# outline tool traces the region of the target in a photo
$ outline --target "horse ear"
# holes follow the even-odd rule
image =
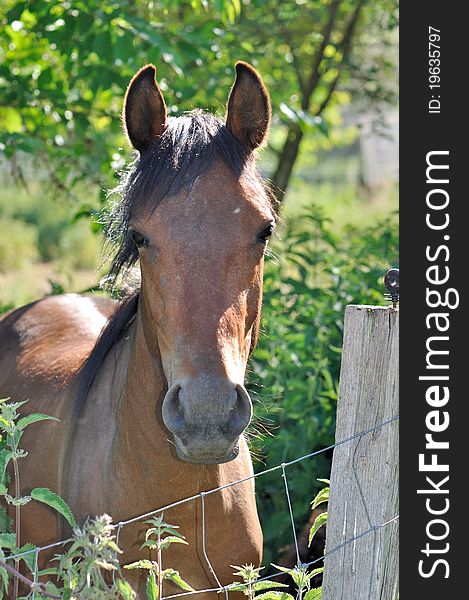
[[[227,107],[226,126],[235,137],[251,151],[261,145],[264,141],[270,124],[271,114],[271,108],[269,94],[259,75],[253,67],[245,62],[239,60],[235,66],[236,78],[229,95]]]
[[[156,68],[150,64],[139,70],[132,79],[127,89],[124,100],[123,119],[127,135],[133,147],[141,152],[147,150],[158,137],[160,137],[166,127],[166,107],[163,96],[156,81]]]

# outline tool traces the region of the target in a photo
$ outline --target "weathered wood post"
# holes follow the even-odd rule
[[[336,447],[333,456],[330,499],[328,513],[325,567],[322,600],[398,600],[398,522],[395,518],[398,514],[398,420],[394,420],[367,434]],[[336,443],[376,426],[398,415],[398,358],[399,312],[391,307],[351,306],[346,307],[336,431]]]

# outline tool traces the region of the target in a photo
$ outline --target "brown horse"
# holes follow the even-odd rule
[[[243,432],[250,422],[253,404],[243,384],[247,360],[256,342],[261,306],[264,252],[276,220],[272,200],[255,167],[255,150],[265,141],[270,121],[270,100],[258,73],[246,63],[237,62],[235,82],[229,94],[226,122],[200,111],[169,119],[152,64],[143,68],[133,77],[126,94],[123,116],[127,136],[140,155],[121,184],[121,197],[112,214],[110,232],[119,244],[109,275],[114,279],[139,261],[141,276],[140,288],[117,305],[113,300],[69,294],[47,298],[7,314],[0,323],[0,395],[17,400],[28,398],[27,410],[57,416],[61,422],[42,422],[30,428],[22,440],[30,456],[20,464],[23,493],[36,486],[49,487],[67,500],[79,522],[89,515],[111,514],[116,522],[252,474],[252,464]],[[261,562],[262,535],[256,509],[253,480],[205,497],[206,551],[222,584],[233,581],[231,565]],[[201,548],[201,502],[195,501],[167,511],[164,520],[178,524],[190,545],[173,544],[165,560],[197,590],[216,586]],[[21,539],[43,546],[68,534],[56,513],[33,501],[22,510]],[[140,522],[123,528],[120,537],[124,563],[146,557],[139,549],[146,525]],[[142,591],[143,575],[132,583]]]

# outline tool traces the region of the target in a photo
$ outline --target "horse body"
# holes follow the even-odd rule
[[[40,422],[27,430],[21,444],[30,454],[21,465],[22,493],[34,487],[48,487],[66,499],[78,521],[108,512],[116,523],[253,474],[252,464],[243,431],[251,419],[251,403],[243,384],[247,360],[256,340],[262,296],[263,251],[275,217],[268,197],[253,169],[252,152],[263,140],[270,117],[269,99],[257,73],[248,65],[237,63],[237,78],[230,94],[226,127],[199,115],[167,123],[165,106],[151,66],[140,71],[129,86],[124,111],[128,136],[142,156],[128,187],[120,251],[115,261],[116,271],[139,258],[142,279],[139,294],[120,305],[111,300],[70,295],[48,298],[5,315],[0,324],[0,393],[17,401],[29,398],[26,412],[42,412],[58,418],[60,422]],[[262,535],[256,509],[253,479],[205,496],[205,550],[221,583],[232,582],[232,564],[261,563]],[[165,511],[165,520],[178,525],[189,546],[175,544],[168,552],[167,563],[197,590],[216,586],[202,547],[202,503],[200,498]],[[33,501],[22,509],[21,539],[43,546],[69,534],[55,513]],[[123,527],[119,539],[123,564],[147,557],[140,551],[146,525],[139,521]],[[212,151],[213,157],[178,183],[186,159],[203,154]],[[130,570],[128,579],[143,593],[145,576]],[[162,176],[173,168],[173,183],[162,192]],[[164,143],[172,143],[169,168]],[[192,148],[197,135],[203,141],[201,148]],[[156,193],[159,204],[145,201]],[[151,179],[155,168],[160,170],[157,182]],[[178,147],[186,139],[186,154]]]
[[[88,515],[111,514],[115,522],[143,514],[157,508],[249,475],[252,471],[247,447],[244,441],[239,456],[233,461],[219,465],[195,465],[184,463],[172,455],[166,429],[156,418],[166,390],[166,382],[155,367],[147,368],[145,362],[153,359],[137,352],[138,369],[132,363],[138,319],[107,355],[78,424],[73,416],[76,387],[74,372],[93,347],[96,340],[99,323],[109,316],[114,303],[107,300],[68,295],[49,298],[9,314],[0,323],[0,339],[2,350],[0,391],[14,391],[15,399],[30,398],[24,412],[41,412],[57,417],[61,422],[43,422],[26,431],[21,444],[30,454],[21,464],[21,479],[24,494],[34,487],[49,487],[68,501],[78,522],[82,522]],[[220,579],[230,583],[231,569],[228,562],[220,560],[219,547],[226,547],[232,564],[245,561],[258,562],[262,546],[262,537],[256,513],[252,481],[206,496],[207,552]],[[194,501],[166,512],[165,519],[179,525],[189,544],[172,552],[168,565],[179,570],[192,586],[201,589],[216,585],[204,559],[201,544],[201,503]],[[68,536],[69,532],[55,513],[39,503],[30,503],[22,509],[22,539],[45,545]],[[120,542],[125,551],[122,561],[125,564],[143,558],[139,548],[144,538],[145,525],[139,522],[123,528]],[[126,575],[137,586],[138,572],[130,571]],[[45,343],[44,326],[53,343]],[[40,556],[45,563],[55,550]],[[243,540],[237,535],[240,529],[247,532]],[[149,395],[157,399],[155,406],[148,402]],[[44,342],[43,353],[37,340]]]

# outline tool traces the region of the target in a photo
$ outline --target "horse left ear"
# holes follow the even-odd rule
[[[252,66],[240,60],[235,66],[236,78],[230,92],[227,107],[226,126],[237,139],[251,151],[260,146],[265,140],[271,120],[271,108],[269,94],[260,76]]]
[[[123,118],[126,132],[133,147],[141,152],[147,150],[156,139],[160,137],[166,127],[166,107],[163,96],[156,81],[156,68],[150,64],[139,70],[132,79],[127,89],[124,101]]]

